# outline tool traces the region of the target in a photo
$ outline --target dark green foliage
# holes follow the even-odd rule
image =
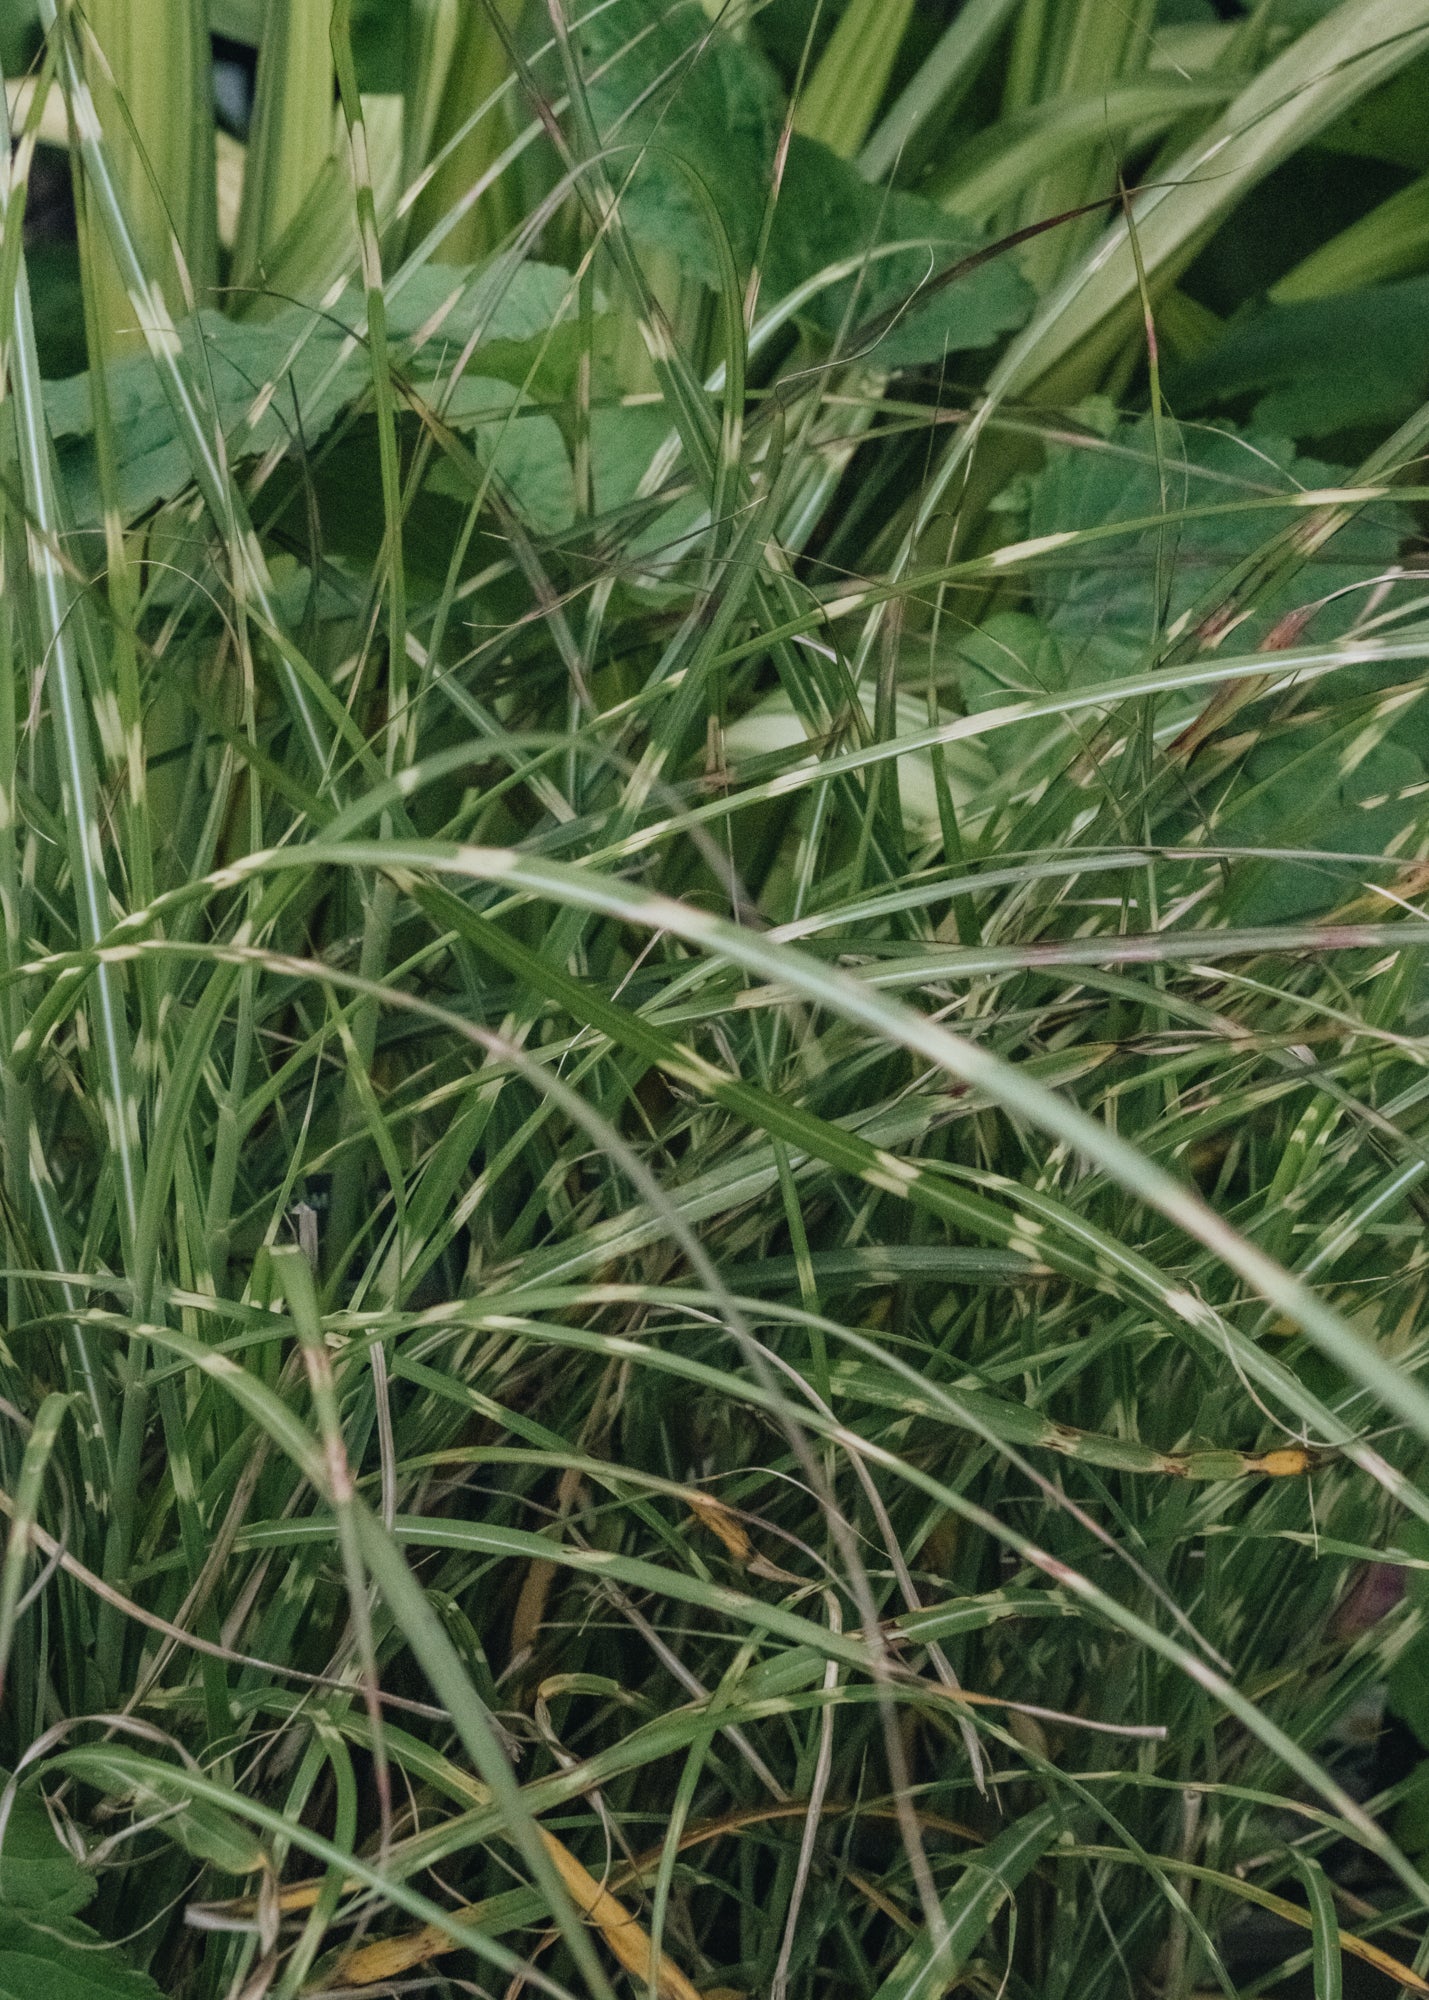
[[[1101,528],[1117,522],[1168,516],[1167,525],[1049,558],[1034,570],[1033,599],[1039,614],[1062,639],[1085,647],[1140,650],[1195,606],[1248,545],[1294,523],[1294,512],[1274,505],[1278,494],[1297,504],[1306,492],[1343,488],[1353,477],[1350,469],[1298,454],[1283,433],[1218,424],[1164,423],[1159,437],[1149,417],[1049,450],[1046,468],[1027,483],[1024,525],[1029,538]],[[1258,599],[1251,617],[1235,628],[1236,650],[1253,652],[1292,611],[1307,611],[1296,635],[1318,642],[1341,637],[1362,619],[1367,593],[1400,559],[1414,524],[1404,509],[1383,500],[1359,512],[1307,566]]]
[[[1167,389],[1178,409],[1188,413],[1254,397],[1254,423],[1280,436],[1317,439],[1341,430],[1400,423],[1420,405],[1429,386],[1429,277],[1290,305],[1268,306],[1237,321],[1200,359],[1171,373]]]
[[[95,1880],[60,1843],[40,1799],[29,1790],[13,1794],[0,1848],[0,1992],[9,2000],[99,2000],[100,1996],[117,1996],[117,2000],[157,2000],[158,1989],[149,1978],[130,1967],[95,1932],[75,1917],[95,1896]]]
[[[585,25],[577,39],[591,78],[590,101],[597,128],[611,149],[609,172],[621,189],[622,221],[636,241],[662,251],[712,288],[720,284],[720,260],[711,239],[711,217],[690,181],[695,176],[712,202],[742,277],[758,249],[769,203],[773,202],[761,297],[766,308],[827,268],[895,243],[911,246],[896,256],[875,259],[861,274],[820,290],[801,315],[828,340],[864,352],[858,330],[905,306],[893,328],[880,325],[869,357],[882,369],[938,362],[946,353],[985,347],[1028,315],[1032,294],[1009,262],[984,265],[918,304],[917,289],[980,246],[978,237],[929,201],[871,186],[824,145],[795,135],[774,197],[773,167],[783,105],[774,75],[755,50],[715,32],[698,0],[661,10],[652,29],[643,0],[618,0]]]

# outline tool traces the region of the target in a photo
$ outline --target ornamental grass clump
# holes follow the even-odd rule
[[[0,1993],[217,2000],[414,1991],[787,2000],[1429,1993],[1429,1520],[1424,1223],[1429,1211],[1429,726],[1422,458],[1429,443],[1429,0],[937,0],[595,0],[33,0],[0,20],[7,112],[0,261],[0,1279]]]

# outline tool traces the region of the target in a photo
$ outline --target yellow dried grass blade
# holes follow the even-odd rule
[[[653,1978],[660,2000],[702,2000],[698,1989],[664,1952],[653,1966],[650,1936],[633,1913],[592,1875],[557,1837],[541,1829],[541,1837],[547,1853],[578,1910],[599,1933],[613,1956],[632,1977],[648,1986]],[[429,1925],[417,1931],[359,1947],[339,1960],[332,1974],[336,1984],[356,1987],[379,1984],[402,1976],[427,1960],[458,1949],[450,1936]],[[458,1913],[459,1921],[479,1926],[485,1906],[480,1904]]]

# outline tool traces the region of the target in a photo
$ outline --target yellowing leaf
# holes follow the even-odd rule
[[[750,1538],[736,1515],[723,1503],[710,1494],[690,1488],[683,1496],[691,1511],[702,1525],[714,1533],[737,1562],[744,1564],[750,1560],[752,1553]]]
[[[615,1959],[643,1986],[650,1983],[653,1952],[650,1937],[634,1913],[599,1882],[555,1836],[543,1830],[540,1837],[555,1868],[582,1917],[598,1930]],[[363,1945],[340,1958],[332,1973],[334,1983],[355,1988],[393,1981],[426,1961],[459,1949],[447,1933],[429,1925],[417,1931]],[[655,1975],[659,2000],[701,2000],[698,1990],[666,1954],[661,1953]],[[489,1905],[475,1904],[453,1914],[459,1923],[479,1926]]]

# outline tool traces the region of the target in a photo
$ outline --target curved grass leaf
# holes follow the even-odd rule
[[[943,1901],[942,1914],[946,1928],[945,1939],[935,1941],[923,1935],[914,1940],[877,1991],[876,2000],[921,2000],[946,1990],[982,1940],[998,1912],[1056,1836],[1061,1818],[1055,1808],[1042,1807],[1020,1818],[967,1860],[956,1884]]]
[[[1296,1852],[1296,1866],[1307,1891],[1313,1928],[1312,1969],[1316,2000],[1341,2000],[1343,1985],[1341,1942],[1333,1895],[1322,1867],[1311,1858]]]

